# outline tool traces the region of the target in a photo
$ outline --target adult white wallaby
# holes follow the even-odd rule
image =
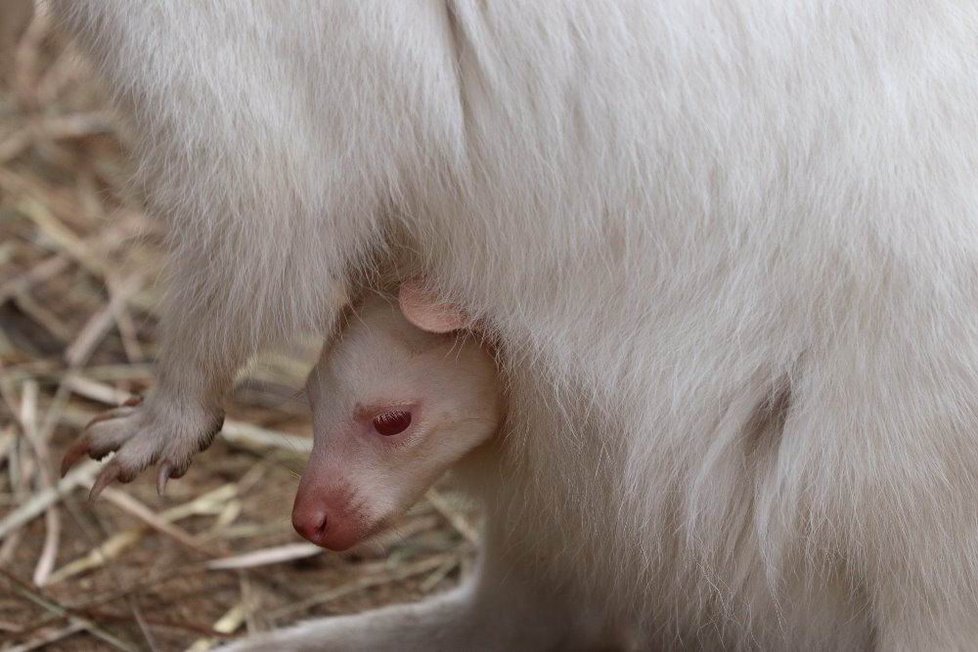
[[[588,646],[610,631],[629,631],[636,646],[787,649],[966,649],[978,639],[978,83],[978,5],[968,0],[745,0],[336,2],[51,0],[56,12],[88,47],[141,135],[136,157],[152,211],[169,223],[173,253],[157,387],[144,404],[93,426],[69,456],[115,452],[94,490],[157,463],[161,480],[180,474],[213,434],[235,370],[257,347],[303,329],[331,330],[350,284],[389,258],[428,279],[429,290],[481,321],[504,348],[510,405],[498,479],[486,485],[488,524],[480,573],[465,590],[415,607],[309,626],[279,644],[343,650],[361,642],[350,633],[368,622],[373,649]]]

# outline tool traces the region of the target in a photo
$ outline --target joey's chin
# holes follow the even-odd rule
[[[368,531],[362,520],[355,517],[337,516],[313,504],[311,508],[297,506],[293,511],[293,525],[299,535],[316,545],[329,550],[338,552],[347,550],[362,541]]]
[[[386,517],[370,523],[361,522],[347,526],[343,523],[338,523],[316,543],[325,549],[335,552],[343,552],[357,547],[362,544],[369,544],[371,540],[386,533],[391,529],[393,518]]]
[[[334,552],[342,552],[351,549],[360,543],[366,538],[365,533],[362,528],[352,524],[348,526],[342,523],[335,523],[319,540],[314,542],[321,547]]]
[[[327,550],[334,552],[344,552],[355,546],[361,542],[361,538],[333,537],[320,541],[317,545]]]

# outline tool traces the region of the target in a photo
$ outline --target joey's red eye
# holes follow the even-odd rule
[[[387,436],[392,436],[400,433],[407,429],[411,423],[411,412],[404,410],[396,410],[383,413],[373,418],[372,423],[373,427],[380,435]]]

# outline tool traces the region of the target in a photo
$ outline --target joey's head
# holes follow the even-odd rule
[[[327,348],[306,382],[314,420],[314,446],[295,498],[292,518],[295,529],[308,540],[331,550],[345,550],[384,528],[411,506],[443,472],[489,439],[499,427],[502,408],[496,365],[478,336],[473,336],[467,316],[450,306],[437,303],[411,283],[403,285],[398,299],[372,294],[361,304],[334,343]]]

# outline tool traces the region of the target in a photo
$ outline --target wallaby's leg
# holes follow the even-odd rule
[[[329,329],[345,300],[345,284],[381,241],[380,206],[388,207],[402,171],[426,167],[413,161],[422,147],[435,148],[440,138],[418,120],[435,112],[425,103],[455,94],[440,86],[455,83],[442,70],[450,64],[443,6],[378,2],[293,4],[289,11],[266,2],[184,3],[133,3],[126,0],[52,0],[52,10],[88,50],[135,125],[137,174],[152,213],[166,223],[171,246],[169,296],[161,321],[162,338],[157,386],[141,405],[125,406],[93,424],[65,457],[65,469],[85,454],[97,457],[116,452],[95,483],[95,492],[114,480],[128,481],[150,465],[159,464],[159,484],[184,473],[194,453],[207,446],[221,425],[222,405],[238,369],[259,347],[308,329]]]
[[[576,630],[566,611],[554,600],[534,593],[497,567],[497,572],[482,572],[476,582],[414,604],[397,605],[353,615],[318,619],[235,643],[224,649],[230,652],[256,652],[260,650],[353,652],[362,650],[398,652],[455,652],[459,650],[516,651],[595,649],[594,640]]]

